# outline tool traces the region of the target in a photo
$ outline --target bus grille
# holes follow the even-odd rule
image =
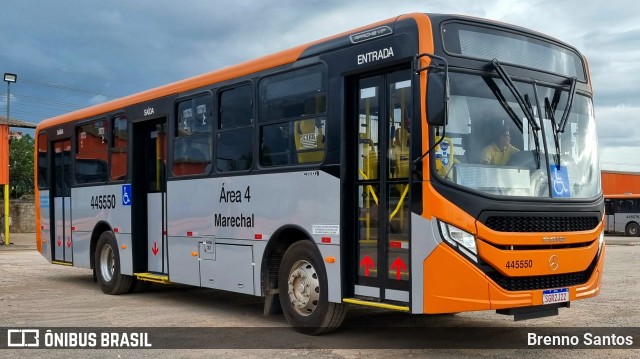
[[[497,284],[502,288],[508,291],[516,291],[535,290],[566,287],[578,285],[586,283],[591,276],[597,264],[598,256],[596,256],[588,268],[584,271],[571,273],[553,275],[518,277],[507,277],[494,270],[487,272],[487,275]]]
[[[597,227],[599,222],[598,217],[564,217],[542,216],[538,217],[534,216],[492,216],[486,219],[485,225],[493,230],[501,232],[567,232],[593,230]]]

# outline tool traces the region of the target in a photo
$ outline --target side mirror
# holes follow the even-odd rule
[[[446,126],[448,119],[449,88],[448,81],[448,73],[446,70],[432,69],[428,72],[427,83],[427,94],[426,98],[427,120],[429,125],[438,126]]]

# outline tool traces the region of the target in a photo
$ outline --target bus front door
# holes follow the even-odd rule
[[[354,294],[356,298],[407,306],[410,298],[410,255],[410,208],[409,183],[410,163],[409,159],[412,99],[411,82],[411,70],[405,69],[356,78],[355,82],[357,93],[357,110],[352,123],[357,129],[351,132],[356,135],[356,160],[354,198],[356,207],[355,280]]]
[[[73,259],[72,253],[73,249],[71,226],[71,141],[68,139],[53,143],[53,156],[51,156],[53,173],[52,183],[53,211],[52,225],[53,233],[51,237],[52,261],[57,262],[72,263]]]
[[[132,204],[132,214],[134,253],[134,272],[168,273],[166,222],[166,161],[167,145],[166,118],[134,123],[134,131],[133,169],[132,186],[133,195]]]

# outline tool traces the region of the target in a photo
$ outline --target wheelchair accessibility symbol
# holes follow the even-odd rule
[[[132,199],[131,194],[131,185],[129,184],[126,184],[122,185],[122,205],[125,206],[130,206],[131,204]]]
[[[571,197],[569,181],[568,173],[566,167],[559,167],[552,165],[550,167],[551,180],[552,188],[552,197],[557,198],[566,198]]]

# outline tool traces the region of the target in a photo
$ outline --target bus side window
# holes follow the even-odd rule
[[[176,176],[185,176],[190,175],[209,174],[211,167],[211,161],[213,145],[213,99],[211,95],[206,95],[179,102],[177,108],[176,136],[174,139],[172,173]]]
[[[48,171],[49,165],[48,152],[49,144],[47,138],[47,134],[43,132],[38,135],[38,149],[37,166],[38,176],[37,174],[38,182],[38,189],[45,189],[49,187]]]
[[[112,181],[117,181],[125,179],[127,172],[128,133],[128,122],[126,116],[122,115],[119,115],[112,118],[112,141],[110,169],[110,177]]]
[[[290,161],[290,127],[288,121],[287,123],[283,123],[261,126],[260,164],[263,166],[273,166],[288,165]]]
[[[77,127],[76,135],[75,178],[77,184],[106,182],[108,175],[108,121],[101,119]]]
[[[265,167],[317,163],[323,161],[325,156],[326,115],[326,76],[324,66],[316,65],[267,77],[261,80],[259,87],[260,98],[260,165]]]
[[[237,87],[222,91],[219,97],[220,109],[219,107],[220,120],[216,137],[216,169],[220,172],[249,170],[253,163],[253,85],[243,85]]]
[[[612,201],[608,199],[606,199],[605,202],[605,214],[610,215],[614,214],[615,212],[613,209]]]

